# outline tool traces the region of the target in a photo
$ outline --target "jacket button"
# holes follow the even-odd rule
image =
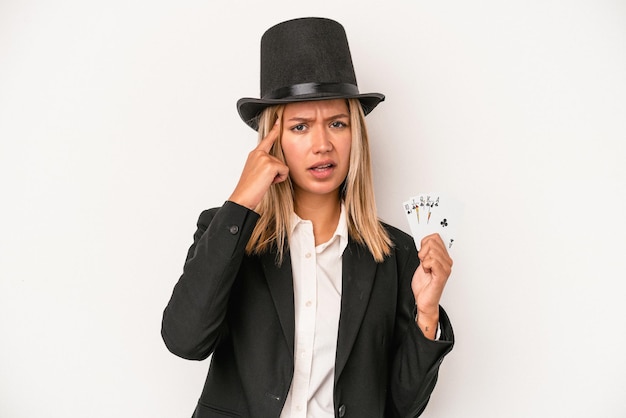
[[[340,418],[344,417],[346,410],[345,404],[344,406],[343,404],[339,407],[338,412],[338,414]]]
[[[240,228],[236,225],[234,225],[229,228],[229,232],[234,235],[238,233],[239,229]]]

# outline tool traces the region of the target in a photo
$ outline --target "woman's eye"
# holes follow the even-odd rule
[[[299,124],[292,127],[291,130],[297,132],[301,132],[305,130],[306,128],[307,127],[303,124]]]
[[[341,121],[335,121],[331,123],[331,127],[336,128],[340,128],[347,127],[347,124]]]

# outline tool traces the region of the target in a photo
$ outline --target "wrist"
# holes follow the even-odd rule
[[[428,313],[422,312],[418,310],[415,320],[417,325],[425,336],[430,339],[435,339],[437,331],[439,324],[439,315],[438,311],[435,313]]]
[[[439,306],[437,305],[431,308],[422,309],[419,305],[416,304],[416,315],[425,319],[426,320],[433,320],[438,321],[439,319]]]

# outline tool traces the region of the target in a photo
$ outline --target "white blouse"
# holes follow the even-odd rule
[[[294,290],[295,317],[294,374],[291,386],[280,417],[285,418],[327,417],[334,418],[333,394],[335,362],[342,289],[342,255],[348,243],[348,236],[345,210],[342,204],[340,219],[331,240],[316,247],[312,222],[292,214],[292,233],[290,237],[290,249]]]

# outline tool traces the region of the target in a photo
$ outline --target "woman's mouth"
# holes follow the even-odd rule
[[[322,171],[333,167],[334,165],[330,163],[326,164],[325,164],[312,167],[311,169],[317,171]]]
[[[309,170],[317,179],[323,179],[329,177],[332,173],[335,167],[335,162],[321,162],[310,167]]]

